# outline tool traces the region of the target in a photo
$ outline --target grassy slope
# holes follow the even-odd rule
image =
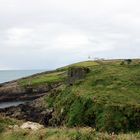
[[[1,133],[10,125],[14,125],[18,124],[18,125],[23,121],[17,121],[19,120],[8,118],[10,117],[5,117],[1,115],[0,116],[0,133]]]
[[[54,126],[58,125],[77,126],[90,126],[94,127],[98,130],[109,131],[132,131],[140,129],[140,94],[140,60],[134,60],[130,62],[122,60],[99,60],[97,61],[88,61],[76,63],[65,67],[60,68],[48,74],[45,73],[21,80],[20,79],[20,84],[25,86],[29,84],[36,86],[37,85],[59,81],[65,81],[67,70],[70,67],[89,67],[91,71],[85,78],[77,81],[74,85],[70,87],[65,83],[60,87],[56,93],[50,93],[50,95],[44,98],[49,107],[54,107],[55,109],[52,120],[50,121],[50,125],[54,125]]]
[[[89,126],[96,127],[97,130],[109,131],[110,132],[115,131],[113,132],[122,131],[132,131],[140,129],[140,97],[140,67],[139,62],[134,60],[128,65],[127,63],[120,66],[121,60],[117,61],[102,61],[92,65],[92,60],[91,62],[85,62],[80,66],[87,66],[87,63],[91,65],[90,66],[91,72],[83,79],[77,81],[75,85],[71,87],[63,86],[61,90],[60,89],[55,93],[51,94],[45,98],[46,102],[50,107],[54,107],[55,111],[53,115],[53,119],[49,123],[55,125],[80,126]]]
[[[63,67],[56,69],[59,71],[64,71],[68,69],[70,67],[76,66],[76,67],[80,66],[81,67],[92,67],[96,65],[99,65],[99,63],[94,61],[83,61],[85,62],[80,62],[76,63]]]
[[[19,80],[19,84],[22,86],[25,86],[30,85],[35,86],[40,85],[46,83],[51,83],[61,81],[65,78],[65,75],[63,73],[65,72],[61,71],[59,72],[55,71],[57,72],[53,72],[46,74],[43,73],[43,74],[32,76],[29,78],[27,78]]]
[[[71,127],[76,126],[84,127],[89,126],[96,128],[96,130],[112,132],[113,131],[132,131],[139,130],[140,126],[139,119],[140,121],[140,60],[134,60],[129,64],[121,60],[109,61],[90,61],[82,62],[67,66],[56,70],[48,74],[44,73],[20,80],[19,82],[22,86],[26,86],[30,84],[35,86],[37,85],[59,81],[64,81],[68,67],[75,66],[83,66],[88,67],[92,70],[85,78],[77,81],[74,86],[68,87],[65,83],[56,91],[51,92],[49,96],[44,97],[46,104],[50,107],[54,107],[55,111],[53,117],[50,121],[50,124],[55,126],[58,125],[63,125]],[[78,139],[77,137],[81,137],[79,139],[102,139],[106,137],[106,139],[112,139],[112,137],[106,133],[99,133],[97,132],[90,134],[94,129],[86,131],[87,128],[80,130],[80,132],[75,128],[72,129],[66,128],[63,130],[55,128],[48,128],[39,133],[29,132],[24,134],[24,130],[13,131],[6,131],[3,133],[1,133],[1,137],[6,140],[18,138],[17,137],[25,139],[37,139],[43,135],[43,138],[53,139],[62,139],[64,136],[64,139]],[[139,133],[134,134],[121,134],[115,137],[118,139],[128,139],[132,137],[132,139],[140,139]],[[5,126],[10,124],[0,120],[0,127],[2,131]],[[86,132],[84,135],[82,131]],[[49,136],[47,135],[51,133]]]
[[[101,66],[95,66],[85,79],[78,84],[78,83],[72,87],[72,92],[81,96],[83,96],[86,98],[90,97],[91,98],[95,97],[98,102],[98,100],[111,104],[126,104],[139,105],[140,103],[140,87],[139,89],[140,83],[140,65],[121,66],[117,65],[103,65]]]
[[[136,133],[118,134],[119,135],[104,133],[100,133],[95,131],[94,129],[90,128],[71,128],[73,129],[67,128],[45,128],[47,129],[37,130],[39,131],[23,130],[19,129],[17,130],[13,130],[5,131],[5,132],[0,134],[0,138],[3,140],[139,140],[140,138],[140,133]]]
[[[46,83],[51,83],[55,82],[64,81],[64,80],[66,77],[66,72],[69,67],[75,66],[79,66],[90,67],[96,65],[98,65],[98,63],[93,61],[84,61],[86,62],[81,62],[70,65],[60,68],[59,68],[54,71],[50,71],[49,73],[45,73],[44,71],[44,73],[36,74],[32,76],[19,80],[18,83],[22,86],[26,86],[30,85],[35,86],[40,85]]]
[[[41,130],[33,131],[28,129],[24,129],[24,130],[18,127],[17,126],[19,126],[21,125],[21,121],[13,120],[15,119],[5,118],[1,116],[0,117],[0,139],[5,140],[128,140],[130,139],[135,140],[139,140],[140,138],[140,134],[139,132],[135,133],[119,134],[112,134],[97,132],[94,128],[88,127],[81,127],[69,128],[65,127],[53,128],[42,128]],[[17,125],[15,128],[14,126],[16,125]],[[10,126],[12,127],[9,127]]]

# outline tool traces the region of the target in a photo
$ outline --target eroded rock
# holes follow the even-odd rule
[[[14,101],[29,100],[35,99],[45,95],[46,93],[47,92],[54,88],[58,87],[61,83],[57,82],[58,83],[47,84],[47,83],[39,85],[34,87],[32,86],[28,86],[24,87],[19,85],[18,82],[15,81],[13,82],[6,83],[0,86],[0,102]]]
[[[40,123],[46,126],[49,124],[49,120],[52,118],[53,108],[51,109],[49,109],[41,107],[37,106],[39,107],[32,105],[34,104],[29,103],[31,104],[21,104],[16,107],[12,106],[14,107],[11,107],[0,109],[0,113],[5,115],[6,116],[12,117],[15,118],[29,121],[36,122]]]
[[[72,67],[68,69],[68,83],[69,85],[73,85],[74,84],[76,80],[83,78],[84,78],[85,75],[90,72],[90,69],[86,67]]]
[[[28,121],[28,122],[23,123],[20,127],[22,129],[30,129],[35,131],[43,128],[43,125],[41,125],[38,123]]]

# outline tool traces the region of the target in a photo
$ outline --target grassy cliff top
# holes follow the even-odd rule
[[[135,59],[131,60],[133,62],[129,62],[130,59],[123,60],[121,59],[118,59],[114,60],[98,60],[94,61],[90,60],[91,61],[85,61],[76,63],[63,67],[59,68],[55,70],[41,73],[30,76],[22,79],[18,81],[20,85],[26,86],[29,85],[37,85],[47,83],[49,83],[63,81],[67,75],[67,71],[69,67],[87,67],[91,69],[95,68],[94,67],[94,66],[98,66],[100,67],[102,65],[116,65],[116,66],[120,65],[124,65],[124,66],[128,64],[128,63],[132,63],[129,65],[136,65],[140,64],[140,60],[139,59]]]
[[[139,130],[140,128],[140,95],[140,60],[131,60],[106,60],[90,61],[82,62],[70,65],[59,69],[59,71],[66,71],[70,67],[89,67],[90,71],[84,78],[77,80],[71,87],[65,84],[55,93],[50,94],[49,96],[45,97],[46,102],[49,107],[55,108],[55,111],[51,120],[50,123],[56,125],[60,125],[64,124],[68,126],[90,126],[95,127],[99,130],[114,131],[122,131]]]
[[[64,125],[69,127],[80,126],[84,127],[86,126],[95,128],[101,131],[115,132],[122,131],[136,131],[140,130],[140,68],[140,59],[129,59],[123,60],[119,59],[117,60],[101,60],[80,62],[57,69],[53,71],[38,74],[22,79],[17,82],[23,86],[27,86],[29,85],[36,86],[50,83],[61,82],[61,86],[54,90],[49,92],[43,99],[46,104],[49,108],[54,108],[54,113],[53,111],[52,117],[49,121],[49,125],[54,126],[60,126]],[[77,80],[71,85],[68,84],[68,73],[71,68],[88,68],[89,72],[83,77]]]
[[[32,85],[34,86],[43,84],[48,83],[63,82],[63,86],[67,86],[66,82],[67,78],[67,72],[69,67],[87,67],[90,69],[90,73],[87,74],[85,78],[76,81],[76,82],[72,87],[68,87],[70,91],[77,96],[80,96],[86,98],[91,98],[95,100],[97,102],[102,102],[106,104],[122,105],[127,104],[135,105],[139,106],[140,104],[140,60],[136,59],[135,60],[131,60],[127,59],[129,60],[107,60],[87,61],[81,62],[70,65],[57,69],[54,71],[48,73],[46,72],[19,80],[19,83],[23,86]]]

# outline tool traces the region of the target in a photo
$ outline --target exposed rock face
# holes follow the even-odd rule
[[[40,125],[40,124],[28,121],[28,122],[23,123],[20,127],[20,128],[25,129],[30,129],[35,131],[40,129],[43,128],[43,125]]]
[[[49,92],[53,90],[55,94],[55,89],[61,85],[63,83],[59,82],[58,82],[50,84],[45,83],[37,86],[33,86],[29,85],[30,86],[23,87],[18,84],[18,81],[15,81],[6,83],[0,85],[0,102],[8,101],[25,100],[31,99],[36,99],[37,100],[35,100],[29,103],[23,104],[21,104],[15,107],[16,106],[0,109],[0,113],[4,114],[4,115],[19,119],[22,119],[28,121],[37,122],[47,126],[49,125],[49,122],[52,117],[52,113],[54,112],[53,108],[49,109],[46,107],[40,104],[40,99],[42,98],[37,99],[39,97],[43,96]],[[81,67],[72,67],[74,68],[69,68],[68,73],[68,81],[69,85],[70,85],[74,84],[76,80],[83,78],[90,71],[89,68]]]
[[[38,123],[28,121],[26,122],[19,126],[20,125],[9,125],[8,128],[12,130],[16,130],[16,131],[20,129],[20,128],[23,129],[29,129],[35,131],[36,131],[40,129],[44,128],[44,126]]]
[[[37,106],[35,107],[31,104],[22,104],[16,107],[10,107],[2,109],[0,109],[0,113],[6,115],[4,116],[9,116],[14,118],[21,119],[29,121],[37,122],[47,126],[49,123],[49,121],[52,117],[53,109],[49,109],[41,107],[37,107]]]
[[[16,106],[13,106],[5,108],[0,109],[0,114],[4,114],[6,116],[12,117],[14,118],[21,119],[34,122],[37,122],[47,126],[49,124],[49,120],[53,117],[52,116],[53,109],[47,109],[47,107],[43,106],[40,101],[41,98],[38,98],[45,95],[52,90],[53,90],[58,87],[63,83],[59,82],[49,83],[45,83],[38,85],[34,86],[30,85],[24,87],[24,86],[19,85],[18,79],[14,81],[8,82],[1,84],[0,85],[0,102],[17,101],[32,100],[34,100],[30,102],[25,104],[21,104],[15,107]]]
[[[86,74],[90,72],[90,69],[86,67],[71,67],[70,69],[69,67],[68,74],[68,83],[69,85],[73,85],[74,84],[76,80],[83,78]]]
[[[23,87],[18,84],[17,81],[12,82],[6,83],[0,86],[0,102],[9,101],[24,100],[35,99],[42,96],[47,92],[51,90],[53,88],[55,88],[61,84],[59,83],[52,83],[51,85],[46,83],[44,84],[33,87],[31,86]]]

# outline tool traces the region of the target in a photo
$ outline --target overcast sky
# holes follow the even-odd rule
[[[0,69],[51,69],[71,63],[80,61],[87,60],[88,56],[94,57],[105,58],[136,58],[140,57],[140,0],[0,0]]]

